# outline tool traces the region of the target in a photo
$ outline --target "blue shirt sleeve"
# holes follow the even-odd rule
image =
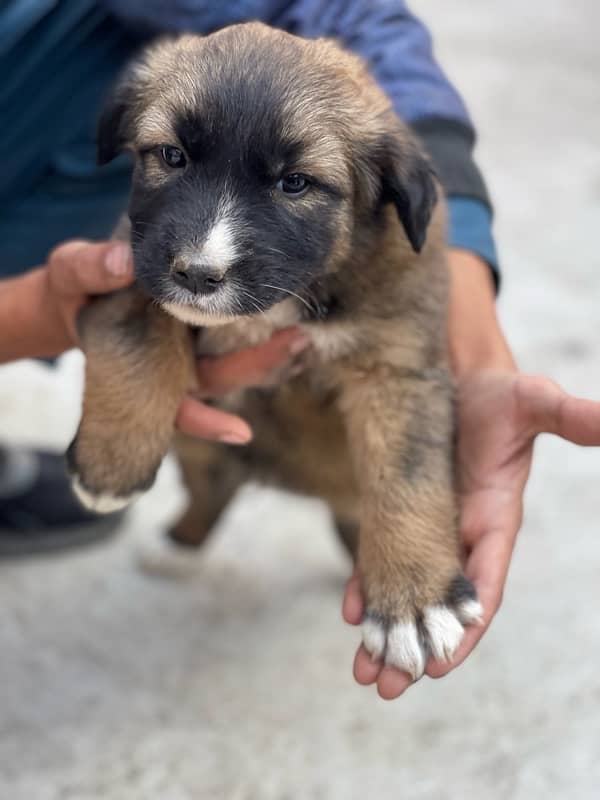
[[[500,274],[498,266],[498,257],[492,231],[492,216],[490,210],[481,202],[468,197],[450,196],[448,200],[448,239],[451,247],[467,250],[477,254],[488,264],[491,270],[497,291],[500,285]]]

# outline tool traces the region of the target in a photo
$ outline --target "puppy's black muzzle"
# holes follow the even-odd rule
[[[178,270],[172,273],[172,279],[177,285],[195,295],[211,295],[223,284],[224,276],[216,272],[201,266],[192,265],[184,270]]]

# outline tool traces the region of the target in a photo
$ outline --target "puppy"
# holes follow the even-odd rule
[[[446,360],[446,297],[444,206],[429,163],[359,59],[326,40],[307,41],[255,23],[228,28],[207,37],[185,36],[152,44],[122,78],[99,123],[99,161],[105,164],[125,148],[135,155],[135,167],[128,214],[133,251],[138,285],[92,303],[81,316],[81,337],[87,360],[82,422],[68,455],[75,488],[86,505],[101,512],[121,507],[150,485],[172,438],[176,413],[183,395],[192,388],[194,355],[219,354],[266,340],[276,329],[299,324],[313,340],[306,370],[273,388],[252,389],[223,400],[252,424],[255,440],[245,448],[180,439],[178,450],[192,502],[171,535],[177,543],[200,544],[239,485],[252,476],[328,501],[344,540],[356,553],[366,604],[362,633],[367,652],[418,679],[429,655],[450,660],[469,625],[482,613],[473,588],[462,574],[457,536],[457,504],[453,480],[453,391]]]

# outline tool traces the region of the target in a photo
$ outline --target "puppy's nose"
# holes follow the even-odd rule
[[[219,287],[223,281],[224,276],[222,272],[199,265],[192,264],[185,269],[179,270],[173,272],[173,280],[181,287],[186,289],[196,295],[205,295],[214,293]]]

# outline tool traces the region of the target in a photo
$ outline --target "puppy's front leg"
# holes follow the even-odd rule
[[[171,441],[177,410],[184,394],[193,384],[193,362],[191,341],[187,327],[169,316],[144,296],[135,286],[94,300],[81,314],[78,326],[83,349],[86,356],[85,383],[82,418],[76,436],[69,448],[67,456],[74,489],[85,506],[100,512],[109,512],[124,506],[139,492],[149,488]]]
[[[451,381],[444,368],[419,371],[383,368],[375,374],[356,378],[344,392],[343,405],[348,427],[350,444],[361,492],[361,525],[358,560],[365,599],[365,611],[362,628],[364,645],[371,655],[418,678],[423,672],[429,654],[440,660],[451,660],[463,636],[463,625],[477,621],[481,613],[474,589],[462,573],[457,533],[457,511],[453,479],[453,402]]]

